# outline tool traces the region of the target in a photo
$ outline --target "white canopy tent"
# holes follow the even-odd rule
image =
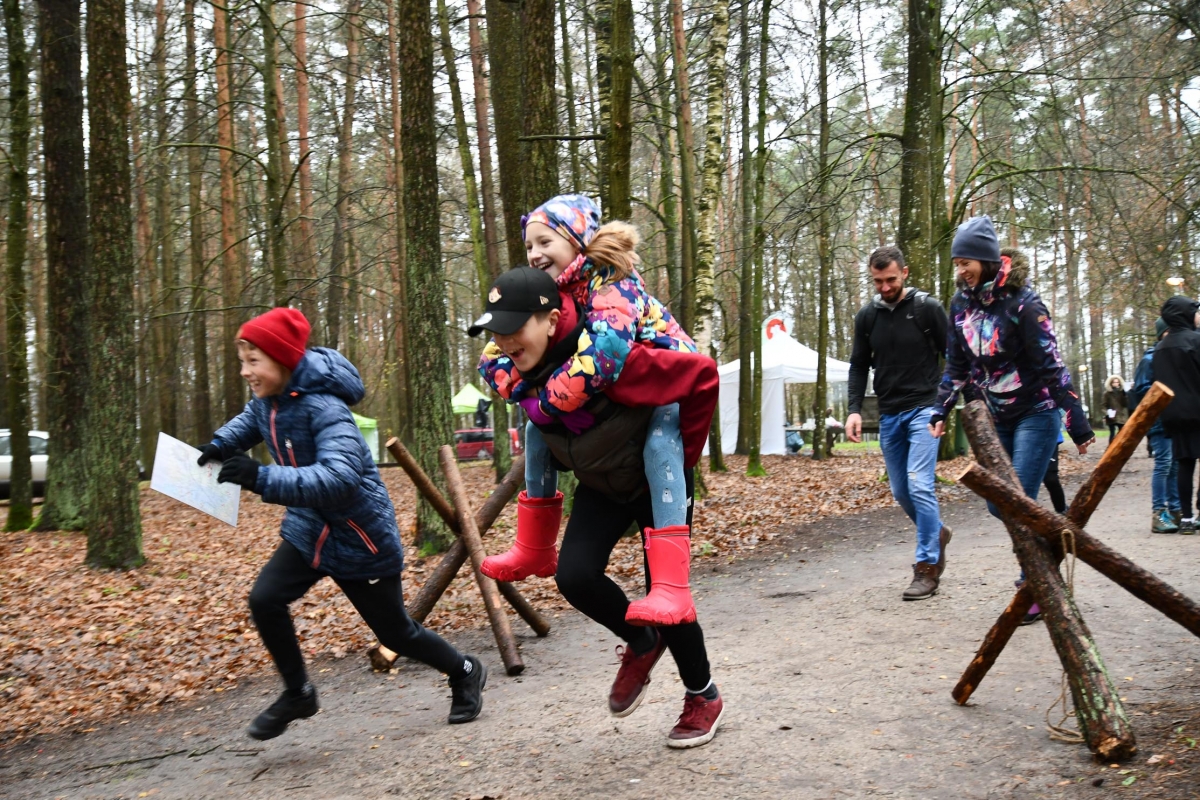
[[[760,454],[785,454],[785,385],[789,383],[816,383],[819,360],[817,352],[793,339],[788,333],[785,321],[779,316],[770,316],[764,324],[762,349],[763,369]],[[743,361],[739,359],[719,367],[720,383],[719,395],[722,447],[724,453],[732,453],[736,445],[739,416],[739,377]],[[849,363],[832,358],[826,358],[826,378],[828,383],[843,383],[848,381]]]

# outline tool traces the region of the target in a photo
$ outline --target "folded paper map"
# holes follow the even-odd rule
[[[217,484],[217,477],[220,467],[220,462],[211,461],[203,466],[197,466],[201,451],[160,431],[158,441],[150,487],[155,490],[231,525],[236,527],[241,488],[235,484]]]

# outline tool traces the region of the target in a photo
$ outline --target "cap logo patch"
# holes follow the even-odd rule
[[[539,296],[539,301],[541,305],[547,305],[549,304],[549,300],[545,297],[543,296]]]
[[[502,295],[498,287],[492,287],[489,293],[488,298],[489,302],[494,303],[498,302],[501,299]]]

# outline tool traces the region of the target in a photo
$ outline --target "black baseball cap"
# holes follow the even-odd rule
[[[545,271],[529,267],[517,267],[501,275],[492,285],[488,294],[484,313],[466,330],[470,336],[476,336],[484,330],[497,334],[508,335],[517,332],[533,314],[562,308],[555,280]]]

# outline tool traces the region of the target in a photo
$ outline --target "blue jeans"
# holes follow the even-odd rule
[[[647,478],[649,483],[653,517],[656,528],[687,525],[688,495],[683,461],[684,457],[678,403],[655,409],[650,418],[643,454]],[[557,475],[549,449],[538,428],[529,421],[526,428],[526,489],[530,497],[545,498],[554,496],[557,490]]]
[[[917,527],[916,561],[936,564],[940,555],[940,533],[942,525],[935,490],[935,470],[939,440],[930,435],[928,424],[933,411],[932,407],[921,407],[895,415],[882,414],[880,420],[880,444],[894,498]]]
[[[996,423],[996,429],[1002,445],[1011,458],[1018,481],[1027,497],[1036,500],[1052,455],[1058,448],[1058,434],[1061,423],[1061,414],[1056,408],[1046,411],[1030,414],[1010,423]],[[1001,518],[999,511],[992,503],[988,502],[989,512],[997,518]],[[1025,575],[1022,569],[1020,582],[1024,581]]]
[[[1152,433],[1148,436],[1154,455],[1154,465],[1152,479],[1152,510],[1167,509],[1178,512],[1181,506],[1177,480],[1177,462],[1173,459],[1172,439],[1164,433]]]

